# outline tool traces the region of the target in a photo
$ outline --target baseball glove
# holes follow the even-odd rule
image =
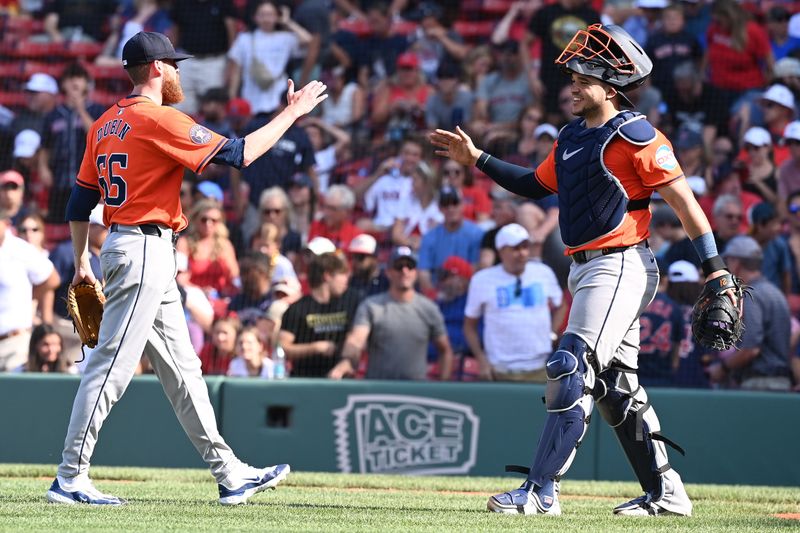
[[[725,350],[734,346],[741,338],[743,331],[742,313],[744,297],[749,293],[749,287],[743,284],[742,280],[730,274],[725,274],[706,283],[697,301],[694,305],[692,315],[692,331],[695,338],[701,345],[716,350]],[[733,295],[732,299],[726,291],[731,291]]]
[[[96,281],[94,285],[87,282],[81,282],[74,286],[70,285],[68,290],[66,306],[75,328],[83,344],[91,348],[97,345],[100,325],[102,318],[105,299],[100,283]]]

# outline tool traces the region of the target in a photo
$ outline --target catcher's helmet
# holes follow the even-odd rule
[[[653,63],[637,42],[621,26],[611,25],[593,24],[586,29],[578,31],[555,62],[567,71],[596,78],[615,87],[620,91],[630,90],[642,84],[652,71]]]

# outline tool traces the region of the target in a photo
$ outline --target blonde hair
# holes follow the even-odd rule
[[[278,258],[280,255],[280,230],[275,224],[268,222],[264,222],[259,228],[255,236],[262,241],[262,246],[273,243],[278,251],[274,255],[268,256],[271,269],[274,269],[277,263]]]
[[[216,259],[223,251],[223,242],[228,240],[229,236],[228,230],[225,224],[225,214],[220,204],[214,200],[210,199],[203,199],[196,203],[191,209],[189,218],[192,223],[190,224],[187,235],[187,240],[190,251],[190,255],[194,255],[197,251],[198,244],[201,239],[198,228],[199,224],[197,223],[202,214],[212,210],[218,210],[221,216],[220,222],[216,224],[212,235],[213,241],[213,245],[211,253],[211,260]]]

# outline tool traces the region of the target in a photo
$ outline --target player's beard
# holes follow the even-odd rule
[[[601,108],[601,105],[593,102],[589,102],[585,100],[583,106],[580,110],[576,111],[573,110],[572,112],[576,117],[589,118],[599,113]]]
[[[165,77],[162,87],[162,105],[170,105],[179,103],[184,100],[184,96],[178,75],[174,75],[167,78]]]

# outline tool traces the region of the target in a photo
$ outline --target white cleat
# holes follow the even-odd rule
[[[223,505],[236,505],[245,504],[249,498],[259,492],[269,489],[273,489],[282,481],[287,477],[291,470],[289,464],[281,464],[275,466],[259,469],[253,468],[247,476],[230,481],[225,484],[220,483],[218,486],[220,497],[219,502]]]

